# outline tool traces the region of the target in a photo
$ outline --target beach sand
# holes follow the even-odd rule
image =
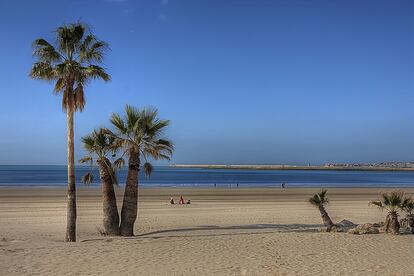
[[[148,188],[140,189],[139,213],[134,238],[103,237],[98,234],[102,215],[99,188],[78,188],[78,243],[64,243],[66,208],[65,188],[11,188],[1,187],[0,192],[0,275],[414,275],[414,235],[352,235],[344,233],[319,233],[321,219],[318,210],[308,204],[306,199],[318,189],[289,188],[282,190],[278,188],[245,188],[233,189],[215,188],[162,189]],[[371,200],[375,200],[380,192],[388,189],[362,188],[333,188],[328,191],[331,202],[327,209],[335,223],[345,219],[358,223],[383,221],[386,214],[367,204]],[[169,199],[172,195],[177,199],[180,194],[192,201],[192,205],[169,205]],[[122,188],[117,188],[119,207],[122,202]],[[414,189],[404,189],[413,195]]]

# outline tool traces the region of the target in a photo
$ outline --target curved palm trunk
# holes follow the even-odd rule
[[[399,234],[400,226],[400,224],[398,220],[398,214],[395,212],[391,212],[387,215],[385,223],[385,232],[388,233],[395,234]]]
[[[119,217],[116,200],[116,197],[113,184],[113,179],[109,168],[111,167],[110,161],[106,158],[97,161],[98,165],[99,165],[100,177],[102,184],[103,213],[103,225],[106,235],[119,235]]]
[[[331,219],[323,206],[319,206],[319,210],[321,214],[322,219],[324,224],[327,228],[326,231],[329,233],[334,225]]]
[[[77,219],[76,196],[75,174],[74,167],[74,117],[74,112],[69,109],[67,111],[67,160],[68,182],[67,205],[67,223],[65,241],[68,242],[76,242],[76,217]]]
[[[139,155],[136,151],[131,151],[129,156],[128,167],[128,172],[125,189],[121,214],[120,234],[123,236],[134,236],[134,224],[136,220],[137,216],[138,206],[138,179],[140,163]]]

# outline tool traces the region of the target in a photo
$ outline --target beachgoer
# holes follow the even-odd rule
[[[183,196],[180,196],[179,204],[185,204]]]
[[[189,200],[187,200],[186,204],[191,204],[191,201]]]
[[[173,204],[171,205],[175,204],[174,200],[171,196],[170,200],[170,204]]]

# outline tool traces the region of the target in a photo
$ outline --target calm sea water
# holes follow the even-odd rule
[[[183,186],[209,186],[226,187],[239,185],[240,187],[253,186],[280,186],[283,181],[289,186],[304,187],[414,187],[414,172],[383,172],[361,171],[327,171],[273,170],[233,170],[211,169],[178,168],[164,167],[155,167],[155,170],[149,179],[141,175],[141,185],[146,187],[157,186],[182,187]],[[12,166],[4,165],[0,167],[0,186],[59,186],[66,185],[66,166]],[[82,175],[90,170],[85,167],[76,167],[76,177],[77,181],[81,186],[80,180]],[[118,174],[120,185],[124,185],[125,181],[127,170],[123,168]],[[92,185],[99,186],[99,178],[98,171],[95,169],[94,174],[95,181]]]

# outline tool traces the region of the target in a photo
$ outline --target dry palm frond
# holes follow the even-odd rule
[[[93,181],[93,177],[92,173],[89,172],[85,174],[82,178],[82,182],[86,185],[88,185],[92,183]]]

